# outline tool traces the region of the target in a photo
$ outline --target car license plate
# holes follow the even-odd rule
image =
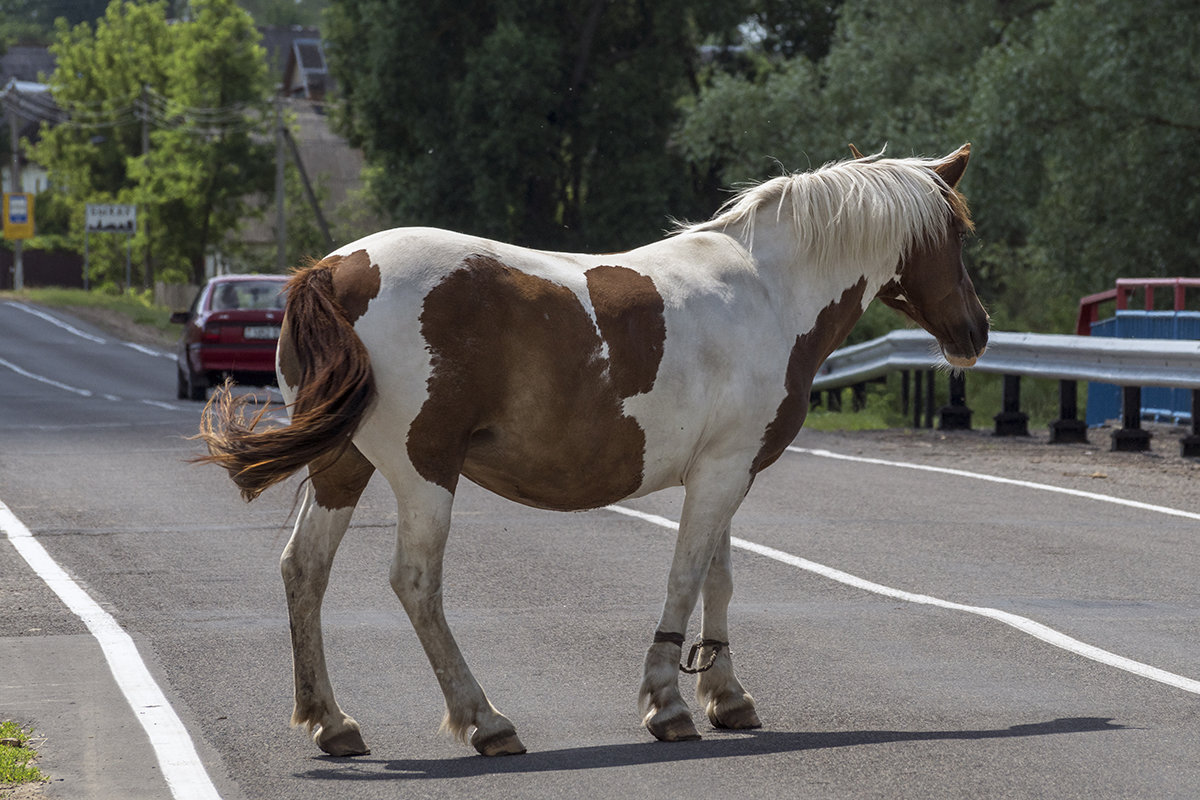
[[[264,340],[268,339],[275,340],[279,338],[280,326],[262,325],[264,326],[246,326],[244,329],[244,338]]]

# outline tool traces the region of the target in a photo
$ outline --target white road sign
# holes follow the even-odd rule
[[[93,204],[89,203],[86,207],[86,232],[101,232],[134,234],[137,229],[137,205],[115,204]]]

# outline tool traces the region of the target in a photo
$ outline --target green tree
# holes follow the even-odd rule
[[[543,247],[608,248],[630,245],[660,235],[670,215],[691,213],[697,178],[666,145],[679,114],[677,101],[694,87],[700,42],[707,32],[732,28],[745,16],[744,3],[611,0],[504,0],[499,2],[408,0],[338,0],[326,15],[327,52],[340,89],[339,127],[375,166],[372,189],[380,205],[403,224],[433,224]]]
[[[297,25],[315,27],[320,25],[322,13],[329,4],[328,0],[239,0],[239,5],[251,14],[257,24],[264,25]]]
[[[1200,6],[1181,0],[1092,0],[1067,3],[1061,0],[1012,28],[978,63],[968,124],[981,144],[973,188],[982,237],[990,246],[984,268],[1001,277],[1012,304],[1037,309],[1048,295],[1074,297],[1108,287],[1119,276],[1200,275],[1200,241],[1195,232],[1200,211],[1200,66],[1194,56],[1200,40]]]
[[[738,29],[741,35],[752,40],[770,55],[787,59],[802,55],[814,62],[823,59],[830,48],[842,0],[751,0],[748,17]]]
[[[1194,57],[1200,35],[1200,7],[1182,0],[1025,0],[933,0],[881,4],[863,0],[845,0],[828,53],[819,61],[800,56],[781,61],[769,57],[761,71],[716,73],[687,111],[674,140],[694,170],[713,170],[727,183],[763,178],[778,168],[772,158],[795,170],[846,156],[847,141],[869,152],[887,144],[890,155],[936,154],[969,139],[976,147],[965,187],[975,210],[979,234],[967,252],[974,275],[1001,326],[1066,331],[1078,296],[1110,286],[1118,275],[1200,275],[1200,241],[1194,233],[1200,199],[1200,64]]]
[[[689,161],[716,168],[726,184],[759,179],[780,168],[801,169],[848,156],[847,143],[854,142],[867,153],[886,146],[892,155],[940,154],[965,141],[962,118],[969,103],[969,77],[979,55],[997,39],[996,25],[1006,4],[1001,0],[928,0],[882,4],[868,0],[847,0],[840,7],[840,15],[826,55],[819,62],[802,55],[784,60],[757,74],[716,74],[687,115],[675,140]]]
[[[265,59],[251,18],[230,0],[192,0],[189,21],[168,25],[164,2],[143,3],[114,0],[94,29],[85,23],[72,28],[60,21],[53,49],[59,64],[50,82],[55,101],[70,115],[67,123],[45,128],[32,157],[47,168],[56,187],[69,199],[80,232],[87,202],[136,202],[143,223],[134,242],[140,265],[149,247],[154,262],[169,277],[203,280],[205,258],[251,211],[251,195],[269,192],[272,185],[272,147],[265,138],[271,116]],[[93,261],[112,280],[125,261],[112,237],[91,237]],[[143,129],[148,135],[149,152],[143,153]]]

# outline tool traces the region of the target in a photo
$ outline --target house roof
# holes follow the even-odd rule
[[[298,38],[313,38],[320,35],[316,28],[293,25],[263,25],[257,27],[261,37],[261,45],[267,52],[268,66],[273,75],[281,75],[289,58],[293,41]]]
[[[285,93],[290,96],[322,101],[331,84],[331,80],[321,41],[317,38],[296,38],[293,42],[285,67],[283,81]]]

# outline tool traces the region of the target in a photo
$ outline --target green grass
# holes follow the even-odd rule
[[[842,392],[842,411],[831,411],[822,406],[812,407],[805,422],[805,428],[824,431],[846,431],[912,427],[912,413],[902,414],[900,400],[900,374],[888,374],[886,383],[869,384],[865,409],[858,412],[851,411],[851,392],[847,389]],[[966,375],[966,403],[973,412],[972,428],[987,429],[993,427],[993,418],[1003,407],[1003,376],[968,371]],[[1058,417],[1058,380],[1022,378],[1020,385],[1020,409],[1029,416],[1029,430],[1045,429],[1049,422]],[[935,412],[948,402],[948,374],[939,370],[935,375]],[[1078,415],[1080,419],[1086,418],[1087,381],[1080,381],[1078,385]]]
[[[122,313],[138,324],[151,326],[165,332],[178,331],[178,326],[169,322],[171,310],[153,303],[149,292],[132,291],[116,294],[78,289],[48,287],[27,289],[17,292],[10,291],[0,292],[0,296],[13,299],[20,299],[53,307],[70,308],[99,308]]]
[[[869,406],[861,411],[855,412],[847,410],[833,412],[823,408],[814,408],[806,418],[804,428],[822,431],[849,431],[886,429],[904,426],[898,423],[894,416],[880,409]]]
[[[45,776],[31,762],[37,758],[37,752],[29,746],[31,733],[12,721],[0,722],[0,786],[7,787],[14,785],[45,780]]]

